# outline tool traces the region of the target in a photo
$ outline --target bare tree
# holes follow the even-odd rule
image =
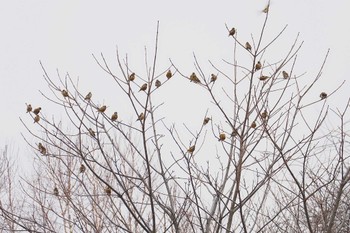
[[[128,99],[130,115],[121,117],[113,106],[99,105],[98,97],[93,92],[83,93],[68,73],[63,78],[58,71],[58,82],[42,66],[51,94],[42,92],[43,96],[65,112],[64,118],[59,120],[45,114],[45,107],[29,109],[29,119],[20,119],[30,135],[24,136],[36,153],[35,172],[32,177],[21,179],[22,194],[16,203],[21,203],[19,212],[7,201],[2,201],[1,209],[2,219],[10,224],[12,230],[26,230],[32,232],[347,232],[349,228],[349,198],[347,194],[349,179],[347,122],[348,102],[344,111],[334,110],[330,116],[327,100],[336,90],[314,94],[314,86],[321,77],[328,52],[316,76],[305,79],[306,74],[297,72],[297,55],[302,46],[297,37],[288,50],[272,58],[266,55],[287,28],[282,29],[271,41],[264,42],[269,13],[268,7],[263,11],[266,16],[260,32],[247,41],[240,38],[236,29],[227,27],[227,31],[233,43],[233,61],[223,60],[223,64],[210,63],[202,66],[194,54],[194,70],[188,73],[183,71],[171,59],[168,67],[157,68],[158,30],[157,26],[154,55],[151,62],[145,59],[146,72],[142,74],[135,71],[132,65],[117,52],[117,73],[102,54],[94,57],[99,67],[114,80],[118,89]],[[195,124],[179,126],[167,124],[161,111],[163,102],[158,103],[157,92],[166,85],[172,85],[172,80],[181,77],[188,80],[194,87],[205,90],[211,100],[207,112],[194,114],[198,120]],[[337,128],[327,128],[325,123],[331,117],[341,120]],[[315,106],[319,109],[319,113],[312,112]],[[242,55],[250,58],[241,62]],[[34,138],[36,142],[31,144],[29,138]],[[35,122],[34,126],[28,126],[31,121]]]

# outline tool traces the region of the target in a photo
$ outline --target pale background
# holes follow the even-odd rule
[[[13,0],[3,3],[0,12],[1,41],[0,46],[0,103],[1,109],[0,132],[0,149],[9,144],[16,155],[30,163],[33,151],[29,150],[21,135],[25,130],[19,120],[19,116],[31,125],[32,121],[25,112],[25,103],[30,103],[34,106],[42,106],[46,116],[50,116],[48,102],[40,95],[39,90],[49,93],[39,62],[43,63],[52,78],[57,80],[56,69],[64,76],[67,72],[74,78],[78,78],[83,93],[93,91],[98,103],[104,103],[121,109],[125,103],[120,101],[118,92],[114,88],[112,80],[97,66],[91,54],[104,54],[114,69],[117,45],[122,56],[128,53],[130,63],[139,75],[144,73],[144,47],[148,48],[149,58],[153,53],[156,26],[158,19],[160,23],[159,61],[158,66],[160,72],[169,67],[169,57],[186,73],[190,74],[194,70],[193,61],[193,51],[210,73],[208,59],[220,64],[221,59],[232,60],[232,38],[228,38],[225,23],[230,27],[235,27],[243,41],[250,39],[250,33],[257,37],[264,18],[262,11],[268,1],[259,0],[187,1],[182,0],[172,1],[151,0],[147,1],[40,1],[36,0],[26,1]],[[305,41],[299,56],[298,71],[310,73],[310,78],[316,74],[329,47],[330,56],[323,73],[323,78],[315,88],[317,93],[321,91],[330,92],[344,80],[348,79],[350,55],[350,37],[349,16],[350,4],[348,0],[331,1],[327,0],[294,0],[290,1],[280,0],[271,0],[270,17],[267,31],[267,38],[272,38],[288,23],[288,27],[280,42],[281,49],[285,52],[300,31],[300,40]],[[206,93],[200,89],[193,90],[193,85],[188,82],[173,81],[172,86],[168,85],[164,91],[159,93],[158,98],[167,103],[163,109],[168,113],[166,122],[190,122],[195,112],[203,113],[211,106],[200,104]],[[333,107],[343,108],[350,95],[348,82],[328,103]],[[278,49],[274,49],[271,56],[278,55]]]

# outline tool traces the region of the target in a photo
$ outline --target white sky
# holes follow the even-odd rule
[[[112,82],[97,65],[90,54],[103,53],[111,64],[115,63],[115,50],[117,45],[122,55],[128,52],[129,61],[139,75],[144,72],[144,46],[147,46],[150,54],[153,52],[156,24],[158,19],[160,22],[159,62],[158,63],[160,72],[168,67],[170,57],[186,73],[190,74],[194,70],[192,53],[194,52],[208,72],[212,72],[207,62],[209,59],[220,65],[221,58],[232,60],[232,38],[228,38],[225,24],[237,28],[239,37],[244,41],[249,40],[251,32],[256,38],[265,15],[261,13],[267,1],[260,0],[184,1],[163,1],[160,0],[136,1],[83,1],[61,0],[60,1],[12,0],[2,4],[0,9],[0,27],[2,31],[0,44],[0,106],[3,107],[0,115],[0,148],[9,143],[15,148],[20,148],[20,154],[24,154],[26,146],[19,133],[26,131],[19,121],[19,116],[28,122],[32,123],[25,114],[25,103],[31,103],[33,106],[42,106],[45,109],[45,104],[48,104],[39,93],[39,89],[49,94],[48,89],[42,75],[43,73],[38,62],[42,61],[47,70],[56,81],[56,68],[62,75],[68,71],[73,78],[79,77],[83,93],[92,90],[101,102],[108,105],[122,105],[123,103],[110,104],[111,99],[118,99],[118,93],[110,85]],[[272,0],[270,9],[270,23],[268,24],[267,37],[271,37],[279,32],[288,23],[287,31],[281,39],[281,50],[285,52],[299,31],[300,39],[306,42],[299,56],[298,72],[308,71],[308,74],[316,74],[324,56],[330,47],[330,57],[324,71],[323,79],[315,89],[329,92],[344,80],[348,80],[348,68],[350,59],[350,3],[348,0],[329,1],[329,0]],[[160,98],[169,104],[164,107],[166,110],[174,110],[174,114],[167,119],[171,123],[177,116],[177,122],[191,120],[191,110],[204,113],[209,105],[201,106],[200,101],[205,93],[201,90],[193,91],[193,84],[174,82],[174,85],[159,94]],[[350,87],[348,82],[331,102],[342,108],[350,95],[348,91]],[[185,114],[175,115],[175,109],[166,106],[174,106],[177,102],[186,105],[181,107]],[[279,58],[278,49],[274,55]]]

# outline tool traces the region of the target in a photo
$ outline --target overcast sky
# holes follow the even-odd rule
[[[25,113],[25,103],[44,107],[46,103],[38,90],[48,91],[39,62],[43,63],[52,78],[56,78],[56,68],[64,75],[67,71],[73,78],[79,77],[82,92],[93,91],[99,94],[100,103],[104,103],[119,96],[109,84],[111,80],[97,65],[91,55],[103,53],[111,64],[115,64],[115,53],[117,45],[122,55],[128,53],[130,63],[141,75],[144,70],[144,49],[145,45],[152,55],[157,21],[160,20],[159,64],[160,70],[167,68],[170,58],[186,73],[190,74],[194,68],[192,55],[193,51],[206,68],[208,59],[220,63],[221,59],[232,59],[232,38],[228,38],[225,25],[237,28],[239,35],[244,42],[250,38],[251,32],[256,38],[265,15],[261,12],[268,1],[257,0],[187,1],[182,0],[172,1],[159,0],[139,1],[80,1],[76,0],[44,1],[35,0],[27,1],[12,0],[4,2],[0,10],[0,26],[1,30],[0,57],[0,104],[2,108],[0,126],[0,148],[7,144],[20,148],[19,154],[24,154],[25,144],[19,133],[26,131],[19,121],[19,116],[29,122]],[[300,53],[300,60],[298,71],[316,74],[329,47],[330,56],[324,71],[324,76],[316,90],[330,91],[343,81],[348,79],[348,74],[350,55],[350,29],[348,25],[350,4],[348,0],[329,1],[323,0],[294,0],[290,1],[280,0],[271,0],[270,17],[266,36],[270,38],[288,24],[287,30],[281,39],[281,50],[285,51],[299,32],[304,45]],[[192,97],[188,104],[197,103],[205,93],[200,91],[192,93],[188,90],[194,86],[171,86],[162,98],[172,104],[186,100],[186,93],[190,93]],[[331,103],[337,103],[342,108],[349,96],[350,86],[347,82]],[[182,114],[177,118],[180,122],[188,118],[190,107],[184,105],[183,110],[188,114]],[[176,95],[178,88],[181,88],[181,95]],[[209,106],[203,106],[200,111],[205,110]]]

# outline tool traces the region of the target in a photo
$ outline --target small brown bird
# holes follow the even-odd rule
[[[141,121],[144,120],[144,114],[145,113],[141,112],[138,117],[137,121]]]
[[[203,125],[206,125],[211,119],[212,118],[206,117],[205,117],[203,121]]]
[[[285,71],[282,71],[282,74],[284,79],[288,79],[289,78],[289,74]]]
[[[161,81],[160,80],[156,80],[155,83],[155,85],[158,89],[161,85]]]
[[[41,144],[43,143],[39,143],[38,146],[38,148],[41,154],[45,155],[47,151],[46,148]]]
[[[145,91],[147,88],[147,83],[144,83],[140,88],[139,93],[141,91]]]
[[[118,113],[116,112],[114,112],[111,117],[111,121],[116,121],[118,118]]]
[[[108,186],[106,186],[104,190],[107,195],[107,196],[111,196],[111,192],[112,192],[111,188]]]
[[[128,78],[129,81],[134,81],[136,76],[135,73],[131,73],[129,77]]]
[[[92,96],[92,94],[90,91],[85,97],[84,99],[88,101],[90,101]]]
[[[98,112],[103,113],[106,109],[107,108],[106,105],[104,105],[98,108]]]
[[[59,192],[57,187],[55,187],[53,191],[54,195],[57,196],[59,195]]]
[[[39,114],[38,116],[37,114],[34,118],[34,123],[35,123],[39,122],[40,118]]]
[[[202,83],[200,81],[194,72],[190,75],[190,81],[192,82],[193,81],[195,83]]]
[[[232,28],[229,32],[229,36],[234,36],[235,32],[236,32],[235,28]]]
[[[219,140],[217,141],[223,141],[227,138],[226,137],[225,133],[220,133],[219,136]]]
[[[188,152],[192,154],[193,153],[195,149],[195,145],[191,146],[190,146],[187,151]]]
[[[84,164],[81,164],[80,169],[79,167],[79,171],[80,173],[84,173],[86,170],[86,166],[85,168]]]
[[[247,50],[251,51],[252,48],[249,42],[246,42],[245,47]]]
[[[262,65],[260,61],[258,61],[255,66],[255,69],[256,71],[261,69],[262,67]]]
[[[269,3],[263,10],[262,12],[264,13],[268,13],[269,9]]]
[[[211,79],[210,83],[213,82],[215,82],[217,79],[217,75],[211,74]]]
[[[256,128],[256,126],[257,126],[255,121],[253,121],[251,125],[251,128]]]
[[[261,118],[265,120],[268,116],[267,110],[265,110],[260,114],[261,116]]]
[[[171,70],[168,70],[166,74],[166,76],[169,80],[172,76],[172,74]]]
[[[69,96],[67,91],[63,89],[61,92],[62,96],[66,98],[67,97]]]
[[[88,131],[90,135],[90,136],[95,137],[96,136],[94,130],[90,128],[89,127]]]
[[[321,92],[320,97],[322,100],[326,98],[327,98],[328,94],[327,96],[327,93],[323,92]]]
[[[27,113],[32,111],[32,107],[31,104],[28,104],[27,107],[26,111],[27,109]]]
[[[38,115],[41,110],[41,107],[39,107],[35,109],[34,108],[33,113],[36,115]]]
[[[263,75],[259,77],[259,80],[264,81],[268,79],[270,77],[266,76]]]
[[[232,134],[231,132],[231,137],[234,137],[238,135],[238,133],[236,129],[233,129]]]

